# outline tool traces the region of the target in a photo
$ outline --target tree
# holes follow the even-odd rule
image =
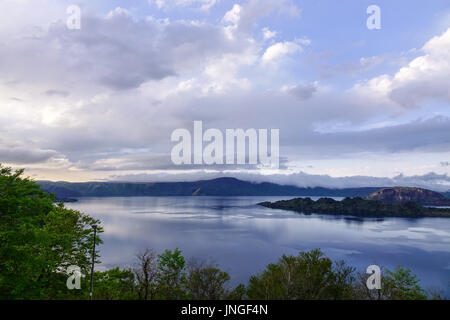
[[[167,250],[162,254],[158,256],[158,272],[157,276],[158,286],[158,294],[160,299],[175,300],[186,298],[186,283],[185,262],[185,258],[181,255],[181,251],[178,249],[173,250],[175,251]]]
[[[412,274],[410,270],[397,266],[394,271],[386,269],[386,273],[382,279],[382,285],[381,292],[384,298],[390,300],[423,300],[427,298],[423,289],[418,285],[419,281],[416,276],[417,275]]]
[[[375,300],[420,300],[427,299],[425,292],[419,285],[419,281],[415,275],[408,269],[398,266],[392,271],[381,267],[382,272],[381,277],[381,289],[377,289],[369,290],[366,285],[369,275],[365,273],[360,273],[359,276],[360,281],[355,285],[354,298],[358,299]],[[437,297],[430,296],[433,298],[439,298]]]
[[[283,255],[279,262],[267,265],[266,269],[261,274],[252,276],[249,281],[247,289],[247,294],[249,299],[280,300],[287,299],[291,299],[290,295],[290,291],[292,291],[292,275],[291,271],[294,263],[295,257],[290,256],[290,257]]]
[[[229,274],[220,270],[216,264],[211,261],[209,262],[192,259],[188,266],[187,288],[190,298],[197,300],[218,300],[222,299],[226,296],[227,292],[225,285],[230,279]]]
[[[354,269],[345,265],[342,261],[335,264],[328,258],[324,257],[322,252],[318,249],[307,252],[300,252],[297,257],[283,255],[281,259],[276,264],[269,264],[261,274],[251,277],[249,283],[247,290],[248,299],[282,299],[286,300],[297,299],[344,299],[351,296],[354,277]]]
[[[156,279],[158,272],[158,264],[157,257],[154,251],[149,249],[144,250],[146,251],[140,252],[136,255],[137,261],[135,265],[134,271],[137,281],[139,299],[144,300],[151,300],[155,297],[157,286]]]
[[[333,271],[332,276],[331,282],[328,287],[328,293],[330,298],[336,300],[342,300],[353,299],[355,290],[354,288],[356,284],[355,268],[346,265],[345,261],[339,260],[334,263]]]
[[[27,178],[22,178],[23,170],[13,171],[0,165],[0,299],[42,299],[65,298],[71,294],[66,287],[67,278],[65,271],[68,265],[76,265],[80,267],[83,274],[88,274],[94,237],[91,226],[100,222],[77,211],[64,208],[63,204],[54,205],[54,196],[46,193],[33,181]],[[99,227],[96,232],[100,233],[104,230]],[[97,243],[101,243],[101,239],[97,235]]]
[[[117,267],[103,272],[95,272],[94,277],[94,299],[99,300],[133,300],[138,297],[134,274],[131,270],[121,270]]]
[[[246,299],[247,295],[247,289],[244,284],[240,284],[238,285],[226,295],[225,300],[242,300]]]

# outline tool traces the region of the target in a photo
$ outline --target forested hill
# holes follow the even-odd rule
[[[383,188],[377,191],[366,196],[365,198],[369,200],[378,200],[384,203],[392,204],[396,204],[408,202],[415,202],[422,205],[437,206],[450,206],[450,199],[443,194],[434,191],[421,188],[407,187],[391,187],[387,188]]]
[[[197,181],[193,182],[161,182],[153,183],[119,182],[94,182],[78,183],[60,182],[38,181],[43,190],[50,193],[54,193],[60,198],[73,198],[89,196],[95,196],[99,197],[106,196],[306,196],[363,197],[379,189],[378,187],[332,189],[320,187],[308,188],[300,188],[295,186],[281,185],[266,182],[260,183],[254,183],[233,178],[217,178],[219,179]]]

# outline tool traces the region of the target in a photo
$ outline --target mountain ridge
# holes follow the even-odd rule
[[[224,177],[208,180],[202,180],[190,182],[82,182],[74,183],[61,181],[57,182],[45,181],[37,181],[43,190],[47,192],[56,194],[60,198],[74,198],[90,196],[191,196],[333,196],[337,197],[358,196],[365,196],[381,188],[378,187],[342,188],[309,187],[305,188],[289,185],[282,185],[269,182],[251,182],[229,177]]]
[[[284,185],[268,182],[252,182],[230,177],[215,178],[215,179],[186,182],[120,182],[116,181],[106,182],[70,182],[60,181],[56,182],[48,181],[37,181],[43,190],[49,193],[54,193],[59,199],[66,199],[82,197],[135,196],[304,196],[321,197],[325,196],[332,197],[365,197],[380,190],[388,188],[376,187],[338,188],[316,187],[299,187],[292,185]],[[450,194],[446,193],[438,193],[440,196],[449,198]]]

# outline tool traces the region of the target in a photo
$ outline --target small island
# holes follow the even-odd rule
[[[262,206],[274,209],[279,209],[293,211],[306,214],[318,214],[341,215],[360,217],[371,217],[375,218],[392,217],[414,218],[429,217],[443,217],[450,218],[450,208],[435,208],[425,207],[417,203],[411,201],[402,203],[394,204],[384,203],[378,200],[369,200],[358,197],[354,198],[346,198],[340,201],[329,198],[321,198],[314,202],[311,198],[298,198],[273,202],[263,202],[258,204]]]

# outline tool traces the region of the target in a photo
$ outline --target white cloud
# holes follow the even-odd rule
[[[149,0],[147,1],[151,4],[155,4],[159,9],[166,8],[177,7],[175,6],[184,7],[198,7],[202,10],[208,10],[212,7],[217,4],[219,0]]]
[[[230,10],[224,15],[223,22],[231,23],[234,30],[245,33],[251,33],[258,21],[263,18],[275,13],[279,15],[288,16],[294,18],[298,18],[301,11],[296,5],[293,0],[249,0],[242,5],[234,4],[231,10]]]
[[[84,16],[83,27],[75,32],[68,30],[63,22],[55,23],[48,30],[37,37],[25,37],[18,40],[5,40],[0,49],[0,70],[3,79],[37,84],[36,86],[50,86],[41,91],[66,91],[68,96],[70,91],[58,87],[64,86],[73,90],[84,85],[91,91],[93,82],[109,89],[122,90],[136,88],[148,81],[159,80],[185,72],[197,72],[203,69],[204,62],[211,58],[218,58],[224,54],[235,53],[246,50],[251,43],[244,39],[228,39],[222,27],[204,23],[192,23],[188,21],[178,21],[161,24],[157,21],[149,20],[136,20],[126,9],[116,8],[104,18]]]
[[[106,19],[112,19],[118,16],[125,16],[129,18],[133,16],[132,15],[130,11],[126,9],[120,7],[116,7],[115,9],[111,11],[106,15]]]
[[[363,70],[367,70],[383,62],[384,60],[385,59],[381,56],[372,56],[370,57],[364,57],[360,58],[359,63],[360,68]]]
[[[274,44],[267,48],[261,59],[263,65],[271,63],[276,63],[285,56],[291,54],[298,52],[302,50],[301,46],[295,42],[286,41],[284,42],[279,42]]]
[[[230,23],[235,25],[238,24],[238,23],[240,19],[240,15],[242,8],[239,4],[234,4],[234,5],[231,10],[227,11],[224,16],[222,20],[222,21],[226,23]]]
[[[353,89],[362,94],[383,104],[397,104],[403,108],[414,108],[419,106],[422,102],[432,99],[440,99],[450,103],[450,92],[449,88],[450,78],[450,28],[440,36],[434,37],[425,44],[422,49],[423,55],[416,58],[392,76],[385,74],[356,85]]]
[[[277,34],[277,32],[276,31],[272,31],[268,28],[266,27],[262,29],[264,39],[267,40],[272,38],[276,36]]]

